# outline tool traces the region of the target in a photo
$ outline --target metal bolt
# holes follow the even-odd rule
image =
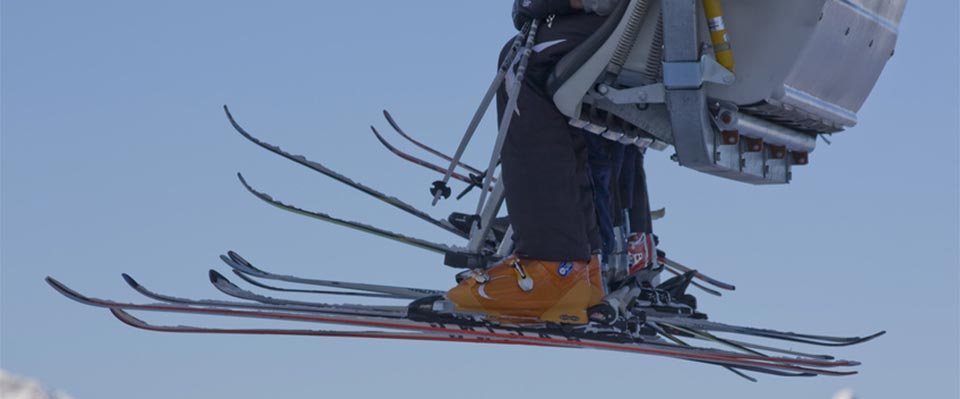
[[[730,112],[729,112],[724,111],[721,115],[721,121],[725,124],[730,124],[732,121],[732,116]]]

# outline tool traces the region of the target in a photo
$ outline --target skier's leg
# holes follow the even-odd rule
[[[644,165],[644,153],[636,148],[632,150],[637,152],[634,158],[633,165],[625,165],[634,171],[632,186],[631,205],[629,212],[631,233],[629,237],[627,246],[630,266],[629,273],[634,274],[645,269],[656,269],[657,263],[656,256],[656,245],[654,237]]]
[[[601,253],[605,259],[611,254],[614,246],[614,224],[612,208],[613,202],[611,188],[611,180],[613,172],[613,147],[616,143],[595,135],[585,134],[588,151],[589,166],[593,190],[593,196],[597,222],[602,242]]]
[[[600,248],[586,166],[587,158],[586,146],[579,130],[570,126],[567,117],[560,113],[543,87],[549,74],[558,60],[581,43],[603,22],[603,18],[593,15],[577,15],[557,18],[539,31],[535,50],[528,63],[527,74],[519,94],[518,104],[501,153],[503,178],[507,207],[514,229],[517,255],[526,258],[554,261],[589,261],[594,248]],[[507,102],[506,91],[501,89],[498,98],[498,109],[502,117]]]
[[[527,66],[527,78],[522,82],[516,110],[506,110],[506,90],[499,90],[498,108],[501,118],[504,112],[516,112],[508,129],[501,155],[503,184],[516,244],[516,255],[488,269],[485,274],[463,280],[446,295],[460,311],[485,313],[505,321],[539,320],[575,324],[587,323],[587,308],[600,302],[603,292],[598,259],[591,254],[600,244],[587,164],[586,142],[579,130],[570,126],[566,117],[560,113],[543,87],[549,73],[560,58],[579,44],[604,21],[600,16],[579,15],[557,18],[539,30],[536,46]],[[512,82],[508,74],[507,85]]]
[[[630,217],[631,233],[642,233],[653,234],[653,229],[647,182],[644,165],[645,154],[634,146],[634,151],[636,152],[633,170],[635,174],[634,179]]]
[[[579,130],[579,134],[574,137],[575,151],[577,155],[577,180],[581,190],[580,200],[581,212],[586,223],[586,232],[590,245],[592,254],[598,254],[602,253],[604,241],[602,235],[600,223],[601,219],[598,212],[601,207],[609,213],[609,200],[608,183],[604,188],[605,195],[601,198],[596,196],[595,190],[599,187],[590,162],[589,138],[594,136]],[[602,177],[609,183],[609,166]],[[609,219],[604,219],[605,223],[610,224]]]

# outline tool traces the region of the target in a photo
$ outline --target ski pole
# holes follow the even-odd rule
[[[526,72],[527,66],[535,44],[536,34],[539,27],[540,20],[535,20],[531,22],[529,34],[527,34],[526,43],[522,49],[521,57],[517,69],[516,78],[508,92],[508,102],[506,107],[499,127],[499,131],[495,146],[484,178],[479,201],[476,214],[478,214],[482,211],[487,195],[493,173],[500,159],[500,154],[510,125],[515,114],[519,95]]]
[[[504,80],[507,72],[512,64],[512,60],[519,50],[521,45],[529,33],[530,23],[515,38],[510,51],[499,68],[498,73],[488,89],[480,105],[475,113],[445,174],[443,179],[435,182],[431,191],[434,197],[432,203],[433,207],[437,204],[441,196],[445,192],[449,193],[448,183],[452,173],[459,163],[466,148],[493,99],[497,91]]]

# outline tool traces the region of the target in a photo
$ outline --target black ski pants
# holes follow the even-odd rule
[[[547,78],[558,61],[592,34],[604,21],[604,17],[587,14],[557,16],[550,24],[542,23],[536,38],[537,45],[529,60],[526,76],[520,89],[516,112],[507,133],[501,154],[503,183],[505,187],[506,204],[514,231],[517,255],[526,258],[550,261],[588,261],[602,246],[596,215],[588,161],[587,143],[582,131],[569,125],[567,117],[561,114],[544,88]],[[502,121],[508,99],[505,87],[498,92],[498,110]],[[511,40],[501,54],[501,60],[506,56]],[[508,74],[507,85],[514,81]]]

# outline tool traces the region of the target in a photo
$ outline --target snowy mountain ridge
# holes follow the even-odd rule
[[[36,381],[11,374],[4,370],[0,369],[0,398],[5,399],[72,399],[72,397],[62,392],[47,390],[43,385]]]

